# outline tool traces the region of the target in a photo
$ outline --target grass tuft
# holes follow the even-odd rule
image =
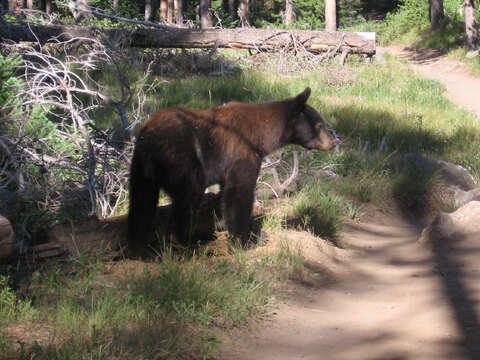
[[[308,229],[317,236],[324,237],[331,240],[335,240],[343,225],[344,200],[338,196],[328,191],[328,189],[317,182],[311,182],[304,187],[296,196],[294,200],[294,214],[304,229]]]

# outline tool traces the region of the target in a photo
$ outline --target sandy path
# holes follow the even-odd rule
[[[217,359],[258,359],[273,360],[292,359],[365,360],[480,359],[480,335],[477,315],[480,310],[480,273],[477,265],[480,258],[479,247],[471,241],[463,244],[461,248],[431,250],[427,245],[417,243],[419,229],[400,218],[377,216],[375,220],[353,226],[344,236],[345,249],[339,257],[331,252],[329,261],[336,264],[331,283],[324,285],[299,288],[278,306],[271,320],[253,325],[246,329],[237,329],[223,338],[223,346]]]
[[[388,52],[401,58],[408,59],[415,71],[421,76],[436,80],[444,84],[446,88],[446,96],[455,103],[464,107],[475,113],[480,120],[480,77],[475,77],[467,71],[466,65],[460,62],[448,59],[447,56],[434,50],[422,50],[407,48],[400,46],[391,46],[384,48],[379,48],[379,53]]]

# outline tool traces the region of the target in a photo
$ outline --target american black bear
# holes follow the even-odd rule
[[[191,218],[207,187],[218,182],[222,187],[223,214],[229,233],[246,241],[249,235],[250,220],[256,183],[262,160],[269,153],[287,144],[298,144],[308,149],[330,150],[336,145],[335,139],[326,128],[320,114],[306,103],[311,91],[309,87],[297,96],[280,101],[252,104],[233,102],[213,109],[203,110],[179,108],[166,108],[154,113],[141,129],[138,135],[130,170],[130,206],[128,220],[128,246],[131,254],[139,254],[153,233],[153,223],[160,187],[172,198],[172,214],[176,236],[181,242],[188,239]]]

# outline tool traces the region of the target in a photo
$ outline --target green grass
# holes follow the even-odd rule
[[[302,228],[310,230],[315,235],[335,241],[343,225],[343,220],[345,200],[329,191],[327,187],[318,182],[311,182],[302,188],[299,193],[295,196],[293,208],[294,215],[298,220]]]
[[[108,267],[103,261],[87,263],[71,263],[46,267],[32,274],[28,290],[20,301],[14,291],[2,281],[0,296],[0,313],[3,324],[14,327],[18,323],[30,324],[32,329],[39,324],[51,330],[48,341],[39,345],[25,347],[24,358],[47,359],[65,359],[78,358],[107,359],[113,357],[120,359],[143,358],[175,359],[180,358],[201,358],[211,356],[219,344],[209,329],[213,324],[230,327],[245,323],[247,318],[263,314],[270,300],[270,283],[257,281],[256,269],[249,266],[246,261],[222,259],[211,259],[204,256],[195,256],[184,259],[167,252],[160,263],[144,267],[143,271],[123,271],[121,276],[109,276]],[[2,346],[8,350],[8,340]]]

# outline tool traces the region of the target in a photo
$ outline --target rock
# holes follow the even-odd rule
[[[417,153],[410,153],[403,156],[404,165],[408,165],[433,171],[441,177],[441,179],[445,181],[447,186],[464,191],[469,191],[475,189],[477,186],[473,177],[468,170],[461,166],[445,161],[441,160],[429,159]]]
[[[0,215],[0,264],[9,261],[14,255],[16,251],[15,244],[15,239],[13,229],[8,219]]]
[[[429,226],[424,229],[419,239],[419,242],[431,245],[440,246],[448,246],[450,242],[458,238],[468,238],[480,240],[480,201],[470,201],[470,202],[451,214],[444,213],[440,213]]]
[[[468,59],[472,59],[479,56],[479,50],[473,50],[475,51],[471,51],[467,52],[466,57]]]
[[[455,207],[459,207],[463,206],[471,201],[480,201],[480,188],[478,188],[468,191],[464,191],[460,189],[456,189],[454,192],[454,197]]]

